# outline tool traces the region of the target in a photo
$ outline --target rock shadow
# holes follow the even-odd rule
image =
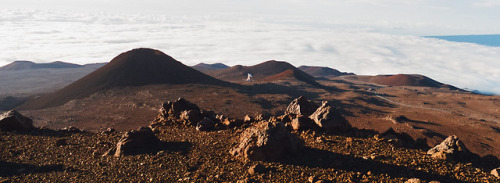
[[[64,166],[60,164],[50,165],[44,165],[40,166],[29,164],[12,162],[4,161],[0,160],[0,177],[9,177],[24,174],[41,173],[45,173],[59,171],[63,171],[65,170]]]
[[[162,151],[173,152],[178,152],[182,154],[187,154],[190,152],[193,145],[191,142],[183,141],[185,142],[176,142],[174,141],[170,142],[166,142],[162,141],[161,143],[160,141],[160,146],[159,151],[164,150]]]
[[[330,151],[306,147],[302,152],[302,153],[295,158],[289,158],[279,162],[286,164],[297,166],[303,166],[311,168],[316,168],[327,169],[331,168],[335,169],[339,169],[352,172],[360,172],[364,174],[369,172],[373,175],[388,175],[391,177],[400,177],[408,179],[411,178],[418,178],[427,181],[437,180],[443,182],[465,182],[453,178],[418,170],[412,169],[408,167],[395,165],[386,164],[378,161],[365,159],[336,153]],[[361,181],[361,179],[357,179],[356,181]]]

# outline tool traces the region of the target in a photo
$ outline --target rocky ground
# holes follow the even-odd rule
[[[237,145],[239,136],[245,127],[207,132],[201,132],[190,126],[172,124],[157,127],[155,134],[161,141],[161,148],[153,153],[119,157],[109,156],[101,156],[110,148],[115,146],[123,132],[99,133],[57,131],[36,129],[29,132],[20,133],[14,132],[0,132],[0,181],[5,182],[46,182],[51,181],[74,182],[171,182],[175,181],[188,182],[235,182],[241,180],[263,182],[303,182],[321,180],[336,182],[403,182],[416,177],[423,182],[433,181],[448,182],[496,182],[500,180],[489,174],[491,169],[478,168],[472,164],[432,159],[424,150],[398,147],[367,133],[348,132],[335,134],[310,131],[296,132],[292,133],[305,141],[305,148],[299,154],[277,161],[252,161],[239,159],[229,153],[231,149]],[[260,164],[257,168],[252,166]]]

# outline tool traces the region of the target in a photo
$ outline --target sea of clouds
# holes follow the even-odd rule
[[[286,18],[246,15],[186,16],[169,16],[137,14],[85,13],[69,13],[34,10],[0,10],[0,66],[19,60],[28,60],[38,62],[62,61],[82,64],[86,63],[107,62],[120,53],[134,48],[145,47],[158,49],[173,57],[187,65],[193,65],[201,62],[210,63],[222,62],[228,65],[252,65],[268,60],[284,60],[296,66],[305,65],[327,66],[346,72],[353,72],[357,74],[396,74],[400,73],[423,74],[441,82],[465,88],[500,94],[500,48],[483,46],[469,43],[458,43],[412,35],[384,33],[384,27],[375,27],[333,23],[326,20],[317,20],[294,18]]]

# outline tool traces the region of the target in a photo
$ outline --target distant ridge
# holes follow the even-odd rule
[[[141,86],[155,84],[186,84],[190,83],[211,84],[225,84],[225,82],[218,80],[189,67],[179,62],[160,51],[146,48],[138,48],[120,54],[104,66],[80,79],[56,92],[40,98],[36,100],[30,101],[18,108],[23,109],[38,109],[57,106],[74,99],[86,97],[98,91],[115,87],[136,86]]]
[[[315,85],[319,85],[315,80],[315,78],[300,70],[288,63],[283,61],[279,61],[271,60],[252,66],[245,66],[237,65],[229,68],[212,71],[206,73],[218,79],[227,81],[236,82],[244,82],[248,75],[248,73],[252,74],[254,81],[258,82],[261,81],[266,81],[264,82],[273,81],[287,79],[293,79]]]
[[[79,68],[84,66],[76,64],[75,64],[58,61],[49,63],[36,63],[29,61],[15,61],[2,67],[0,67],[0,71],[4,71],[11,70],[9,71],[20,70],[38,69],[47,68],[57,69],[68,68]]]
[[[335,77],[345,75],[354,75],[354,73],[351,73],[341,72],[335,69],[329,67],[313,66],[301,66],[297,68],[312,76],[317,78],[326,77]]]
[[[448,87],[451,89],[456,89],[458,88],[452,86],[441,83],[430,78],[422,75],[416,74],[399,74],[395,75],[380,75],[374,76],[369,80],[372,82],[379,84],[393,86],[415,86],[436,87],[436,88],[443,87]]]
[[[230,67],[222,63],[207,64],[205,63],[200,63],[191,67],[199,71],[204,72],[209,71],[223,69],[228,68]]]

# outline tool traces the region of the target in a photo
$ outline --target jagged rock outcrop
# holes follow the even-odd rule
[[[175,101],[168,101],[162,104],[162,108],[160,109],[160,113],[154,122],[159,122],[173,120],[178,121],[182,121],[186,124],[196,125],[197,123],[203,119],[202,116],[202,112],[198,106],[188,101],[183,98],[180,98]]]
[[[452,160],[465,160],[470,158],[472,154],[459,139],[457,136],[453,135],[448,137],[442,142],[429,150],[427,153],[428,154],[437,159]]]
[[[350,123],[343,117],[341,113],[340,113],[326,101],[323,101],[322,105],[312,114],[308,117],[311,119],[322,129],[328,131],[344,131],[350,129],[351,127]]]
[[[288,115],[297,115],[308,116],[314,113],[315,111],[318,107],[315,103],[309,100],[305,97],[304,96],[300,96],[300,97],[293,100],[287,107],[285,111],[285,114]]]
[[[283,123],[260,122],[254,126],[249,128],[242,133],[239,140],[239,145],[230,151],[231,154],[247,160],[264,161],[275,161],[296,153],[304,147],[304,142],[300,139],[296,137],[288,131]]]
[[[28,130],[34,128],[33,125],[33,121],[29,118],[24,116],[18,112],[14,110],[11,110],[0,115],[0,129],[7,131],[17,130],[21,131],[24,130]]]
[[[151,128],[147,127],[142,127],[137,130],[133,130],[125,133],[122,137],[117,144],[117,146],[112,148],[105,153],[104,156],[109,155],[113,155],[117,157],[124,155],[131,155],[147,153],[155,152],[158,148],[160,141],[153,132]]]

